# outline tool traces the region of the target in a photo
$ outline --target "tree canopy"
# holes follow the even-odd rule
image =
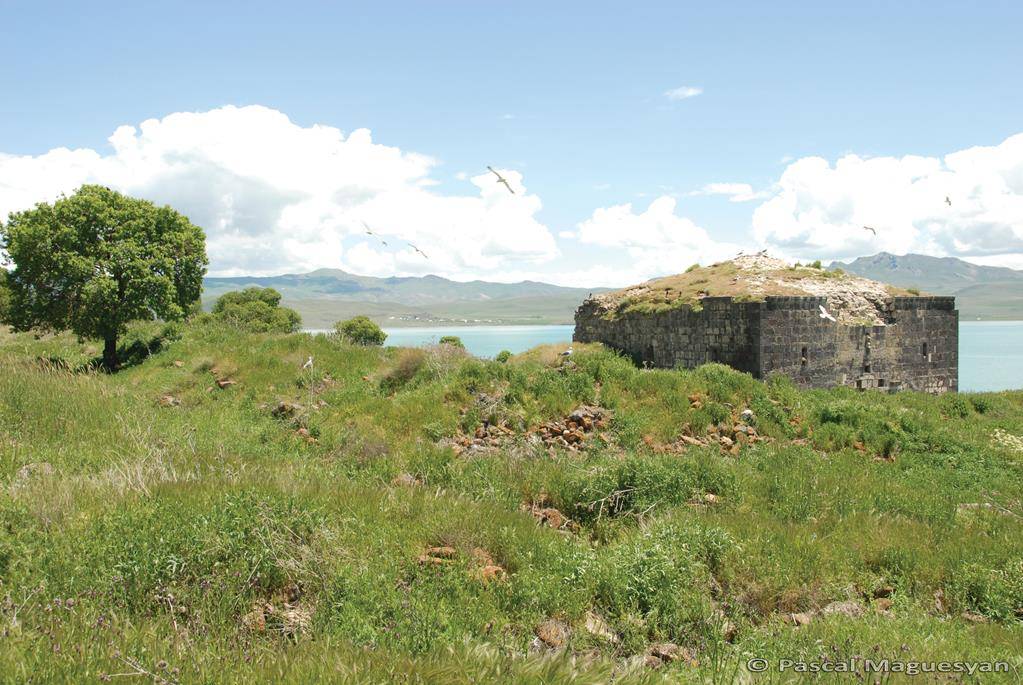
[[[204,231],[169,206],[159,207],[146,200],[132,198],[99,185],[85,185],[70,196],[63,196],[52,204],[40,203],[33,209],[10,214],[7,224],[0,226],[0,246],[15,266],[6,278],[10,301],[5,319],[16,329],[71,330],[79,336],[104,340],[103,363],[109,369],[117,368],[117,340],[131,320],[182,319],[200,296],[207,261]]]
[[[361,315],[335,324],[335,331],[339,338],[350,343],[360,345],[382,345],[388,336],[379,326],[366,316]]]
[[[266,332],[287,333],[297,331],[301,324],[301,317],[295,310],[280,306],[281,294],[273,288],[250,287],[240,291],[227,292],[217,300],[212,311],[214,316],[224,321],[253,332]]]

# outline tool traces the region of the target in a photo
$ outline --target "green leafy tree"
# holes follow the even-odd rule
[[[8,319],[7,315],[9,310],[10,295],[6,284],[7,274],[6,270],[0,268],[0,325],[5,324]]]
[[[146,200],[132,198],[98,185],[85,185],[69,197],[63,196],[52,204],[40,203],[33,209],[11,214],[6,225],[0,226],[0,246],[15,267],[6,277],[9,296],[7,321],[16,330],[70,330],[83,338],[98,338],[104,342],[103,364],[109,371],[118,367],[117,342],[130,321],[162,319],[167,321],[181,319],[200,295],[207,262],[204,231],[169,206],[159,207]]]
[[[361,315],[335,324],[335,333],[341,339],[352,344],[363,345],[382,345],[388,336],[379,326],[366,316]]]
[[[451,345],[451,346],[463,349],[465,348],[464,344],[460,338],[460,337],[453,335],[444,335],[439,340],[439,344],[444,345]]]
[[[249,331],[258,332],[287,333],[297,331],[301,324],[301,317],[295,310],[280,306],[281,294],[273,288],[250,287],[240,291],[227,292],[217,300],[212,311],[215,317]]]

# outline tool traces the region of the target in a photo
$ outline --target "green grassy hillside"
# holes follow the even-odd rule
[[[751,657],[841,661],[864,656],[909,660],[1004,660],[1023,668],[1023,392],[945,396],[860,394],[847,390],[799,392],[781,378],[764,383],[714,364],[691,371],[640,370],[599,346],[576,346],[570,361],[544,347],[502,362],[473,360],[450,346],[427,350],[350,348],[321,335],[249,335],[210,323],[181,328],[140,327],[127,342],[155,354],[112,376],[87,370],[99,350],[68,337],[4,336],[0,352],[0,682],[326,683],[347,682],[728,682],[748,678],[744,664]],[[1013,682],[1017,673],[982,680]]]

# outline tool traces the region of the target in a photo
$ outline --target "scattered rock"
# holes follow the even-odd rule
[[[590,634],[616,644],[619,640],[617,635],[606,621],[601,616],[589,610],[584,617],[584,629]]]
[[[743,422],[747,424],[751,424],[755,422],[755,414],[751,409],[747,408],[740,413],[740,417]]]
[[[694,654],[690,649],[681,647],[676,644],[668,642],[664,643],[655,644],[648,650],[646,663],[651,666],[652,662],[648,659],[651,657],[662,663],[668,663],[678,661],[683,661],[687,664],[693,666],[697,665],[697,661]],[[659,664],[652,667],[659,666]]]
[[[872,594],[875,599],[882,598],[886,598],[891,596],[894,592],[894,587],[890,585],[886,585],[875,589]]]
[[[789,620],[796,626],[802,626],[809,625],[812,621],[815,615],[815,612],[802,612],[798,613],[793,613],[789,615]]]
[[[422,484],[420,480],[411,474],[403,472],[393,478],[391,482],[392,485],[410,487],[418,486]]]
[[[453,562],[457,553],[454,548],[447,546],[440,546],[436,547],[428,547],[418,558],[419,563],[424,564],[443,564]]]
[[[297,404],[286,401],[280,401],[271,411],[272,415],[277,418],[289,418],[293,417],[302,411],[302,406]]]
[[[520,506],[521,510],[529,512],[539,524],[558,530],[566,530],[574,532],[578,530],[578,524],[572,521],[555,507],[549,506],[543,506],[546,502],[542,497],[539,502],[529,503],[524,503]]]
[[[862,616],[864,612],[864,606],[854,600],[847,601],[833,602],[821,609],[820,614],[825,616],[829,615],[838,614],[853,618]]]
[[[173,366],[177,368],[181,368],[184,367],[184,362],[180,360],[177,360],[173,361]]]
[[[886,613],[890,610],[894,603],[892,599],[885,597],[874,600],[873,605],[875,612],[883,614]]]
[[[172,395],[168,394],[160,397],[158,401],[159,406],[166,407],[171,407],[178,406],[181,404],[180,400]]]
[[[217,379],[216,382],[217,387],[221,389],[225,389],[232,386],[237,382],[229,379],[223,378],[221,379]]]
[[[559,620],[551,618],[540,624],[535,630],[535,634],[543,644],[552,649],[559,649],[565,646],[570,635],[570,630],[567,624]]]
[[[965,611],[961,613],[960,617],[964,620],[971,623],[980,624],[989,623],[988,619],[984,616],[980,614],[973,612],[969,611]]]
[[[266,613],[262,603],[256,603],[251,611],[242,616],[241,621],[243,627],[252,632],[266,632]]]
[[[295,431],[295,435],[303,439],[309,444],[315,444],[317,441],[317,439],[311,435],[308,429],[304,427],[300,427]]]

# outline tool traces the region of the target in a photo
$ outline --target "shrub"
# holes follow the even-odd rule
[[[427,360],[427,352],[419,348],[404,348],[400,350],[396,365],[380,380],[380,388],[386,392],[393,393],[408,385],[425,365]]]
[[[495,357],[495,361],[502,363],[506,363],[513,355],[509,350],[501,350]]]
[[[214,317],[250,332],[288,333],[297,331],[301,323],[301,316],[292,309],[280,306],[281,294],[272,288],[249,287],[244,290],[226,293],[217,300],[212,311]]]
[[[823,269],[822,264],[820,260],[815,260],[815,261],[807,265],[811,268],[818,269]]]
[[[451,335],[444,335],[439,340],[439,344],[444,345],[449,345],[463,349],[466,347],[464,345],[459,336]]]
[[[916,288],[908,288],[907,291],[911,294],[915,296],[919,296],[920,294],[920,290]]]
[[[689,273],[699,268],[700,267],[699,263],[694,263],[685,270],[685,273]]]
[[[388,336],[380,327],[366,316],[360,315],[335,324],[335,334],[342,340],[351,344],[362,345],[382,345]]]

